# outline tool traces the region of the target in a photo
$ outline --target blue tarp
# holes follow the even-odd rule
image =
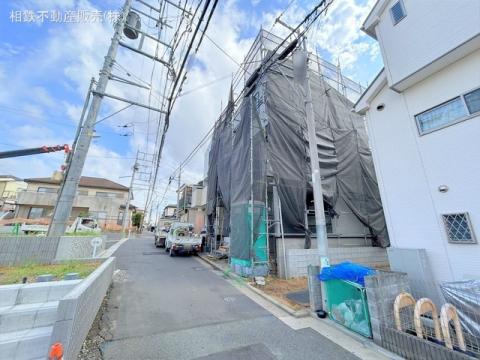
[[[321,272],[317,277],[322,281],[334,280],[334,279],[351,281],[359,284],[364,287],[365,286],[364,277],[374,274],[375,270],[365,266],[349,262],[344,262],[342,263],[322,268]]]

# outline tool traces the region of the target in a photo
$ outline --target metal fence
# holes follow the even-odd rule
[[[464,355],[480,358],[480,279],[463,281],[443,283],[433,283],[415,284],[410,292],[403,292],[397,295],[394,303],[387,314],[386,325],[398,331],[437,344]]]

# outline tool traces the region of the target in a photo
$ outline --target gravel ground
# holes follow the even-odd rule
[[[109,324],[107,312],[107,305],[111,290],[111,287],[110,287],[103,301],[94,321],[85,341],[77,358],[77,360],[99,360],[103,359],[103,356],[101,348],[102,344],[106,341],[111,340],[112,336],[109,331]]]

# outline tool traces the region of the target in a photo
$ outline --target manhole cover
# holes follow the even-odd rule
[[[141,254],[146,255],[166,255],[169,253],[165,252],[144,252]]]
[[[235,297],[225,297],[223,300],[226,302],[234,302],[236,300]]]

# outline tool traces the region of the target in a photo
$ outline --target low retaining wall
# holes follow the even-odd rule
[[[38,263],[49,263],[55,260],[64,260],[82,258],[91,258],[93,253],[93,248],[90,243],[93,237],[103,237],[102,243],[97,249],[97,256],[105,250],[106,236],[96,235],[98,236],[67,236],[57,237],[35,236],[0,236],[0,265],[14,265],[31,262]]]
[[[109,258],[61,300],[58,307],[57,319],[54,325],[51,340],[51,344],[58,342],[62,343],[64,347],[64,359],[76,359],[84,341],[89,331],[112,280],[113,273],[115,269],[115,258]]]
[[[373,267],[388,265],[388,259],[386,250],[378,247],[341,247],[337,248],[328,248],[328,256],[331,264],[336,264],[345,261],[349,261]],[[317,249],[287,249],[287,261],[288,277],[299,277],[308,275],[308,265],[319,266],[319,257]],[[283,277],[283,264],[279,264],[279,275]]]
[[[0,307],[4,307],[25,304],[42,303],[50,301],[55,301],[60,299],[70,291],[71,291],[73,287],[79,284],[82,280],[60,280],[62,281],[43,282],[37,283],[4,285],[0,286]]]

